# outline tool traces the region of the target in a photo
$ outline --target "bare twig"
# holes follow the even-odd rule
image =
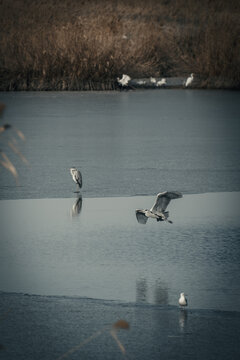
[[[0,164],[8,170],[13,175],[15,179],[17,184],[18,184],[18,175],[17,171],[15,167],[9,159],[5,153],[1,152],[1,157],[2,155],[3,160],[0,160]]]
[[[80,349],[88,343],[100,335],[110,327],[107,326],[96,332],[89,337],[85,340],[81,342],[77,345],[72,348],[65,353],[59,357],[58,356],[57,360],[61,360],[68,357],[70,355],[76,351]]]
[[[13,150],[13,152],[17,154],[23,162],[27,165],[29,165],[29,162],[28,161],[20,151],[14,144],[13,142],[9,141],[8,143],[9,147]]]
[[[119,320],[111,326],[106,326],[94,333],[89,337],[85,340],[81,342],[77,345],[73,347],[69,350],[59,357],[58,356],[57,360],[61,360],[66,358],[70,355],[79,350],[84,346],[105,332],[110,332],[110,334],[116,342],[124,357],[126,357],[126,351],[124,347],[120,341],[117,336],[117,331],[121,329],[125,329],[123,330],[129,329],[129,325],[127,321],[123,320]]]

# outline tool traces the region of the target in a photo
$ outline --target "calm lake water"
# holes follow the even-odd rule
[[[18,168],[20,181],[17,188],[14,180],[7,171],[1,171],[0,182],[0,199],[27,198],[70,198],[75,188],[69,173],[69,168],[75,166],[81,169],[83,176],[85,197],[152,195],[166,189],[176,189],[184,193],[197,193],[223,191],[240,191],[240,93],[230,91],[152,90],[146,91],[83,93],[85,92],[42,92],[0,93],[0,100],[7,105],[3,120],[12,124],[25,133],[27,143],[19,143],[19,147],[30,163],[29,167],[21,163],[7,148],[7,143],[0,145],[14,161]]]
[[[197,309],[240,310],[240,240],[239,214],[240,192],[215,193],[196,195],[186,195],[182,198],[171,202],[169,206],[170,218],[174,224],[159,223],[150,218],[145,226],[138,223],[135,216],[135,208],[150,207],[154,201],[154,197],[94,198],[82,199],[82,208],[78,214],[75,205],[78,199],[0,200],[0,224],[2,231],[0,258],[0,290],[7,292],[21,292],[30,294],[75,296],[129,302],[168,305],[177,305],[178,296],[181,291],[185,291],[189,296],[189,307]]]
[[[25,133],[26,143],[18,141],[19,147],[29,162],[29,166],[20,163],[7,148],[6,140],[1,146],[14,161],[19,171],[19,186],[6,170],[1,170],[0,185],[0,222],[2,234],[0,244],[0,290],[7,292],[22,292],[45,295],[67,295],[128,302],[168,305],[176,305],[180,290],[189,294],[189,307],[239,311],[240,287],[240,231],[239,227],[240,173],[240,96],[238,92],[222,91],[161,90],[155,91],[84,93],[1,93],[1,101],[7,104],[3,122],[8,122]],[[178,190],[184,194],[184,198],[171,202],[169,209],[173,225],[148,220],[146,225],[138,224],[135,217],[135,208],[151,208],[155,194],[165,190]],[[69,173],[71,165],[81,169],[83,177],[82,208],[79,214],[74,206],[76,202],[75,186]],[[13,130],[8,136],[16,136]]]

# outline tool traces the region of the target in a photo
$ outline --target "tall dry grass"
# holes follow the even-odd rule
[[[32,89],[43,90],[70,89],[74,90],[87,89],[112,89],[116,87],[115,79],[123,73],[128,73],[131,77],[166,76],[180,76],[194,72],[202,79],[205,86],[233,87],[238,88],[240,83],[239,11],[240,7],[237,1],[211,0],[92,0],[85,1],[71,0],[0,0],[0,19],[1,23],[0,40],[0,90]]]

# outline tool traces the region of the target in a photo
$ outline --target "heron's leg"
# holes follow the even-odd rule
[[[77,183],[77,190],[73,193],[80,193],[79,188]]]

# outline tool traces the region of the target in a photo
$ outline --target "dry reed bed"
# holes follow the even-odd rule
[[[127,72],[131,77],[166,76],[180,76],[195,72],[201,80],[200,85],[206,87],[216,87],[239,88],[240,78],[239,12],[240,6],[237,1],[209,0],[132,0],[90,0],[86,1],[68,0],[0,0],[0,20],[2,24],[0,34],[0,90],[99,90],[116,88],[116,77]],[[213,77],[217,81],[212,82]]]

